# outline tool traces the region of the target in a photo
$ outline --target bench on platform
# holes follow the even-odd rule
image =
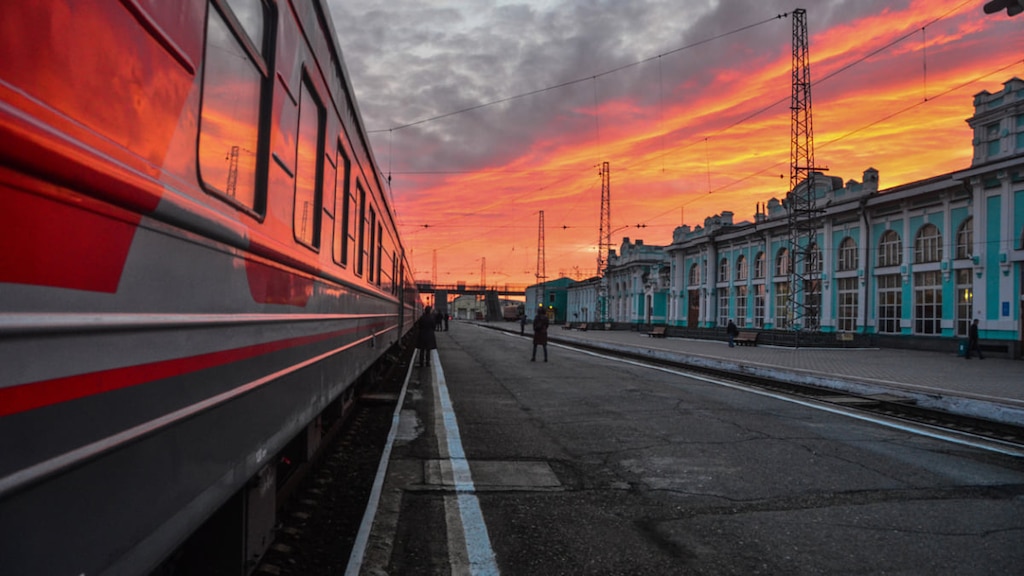
[[[746,345],[755,346],[758,336],[758,332],[748,331],[740,331],[736,337],[733,340],[736,345]]]
[[[588,323],[585,322],[578,325],[577,329],[581,331],[587,331],[588,327]]]
[[[562,329],[566,330],[570,330],[574,328],[573,324],[571,323],[567,323],[562,326]]]
[[[666,337],[666,331],[667,327],[663,326],[654,327],[650,332],[646,333],[650,337],[661,338]]]

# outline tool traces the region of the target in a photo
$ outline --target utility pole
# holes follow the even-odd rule
[[[482,256],[481,261],[480,284],[482,289],[486,290],[487,283],[486,282],[486,258]]]
[[[437,250],[435,249],[433,250],[432,269],[432,274],[431,281],[432,285],[436,288],[437,284]]]
[[[608,161],[602,163],[600,173],[602,180],[600,215],[600,222],[596,276],[603,276],[608,263],[608,259],[611,247],[610,197],[610,166]]]
[[[229,165],[226,189],[225,191],[228,196],[236,197],[239,158],[240,148],[237,144],[231,147],[228,157],[229,161]]]
[[[600,173],[602,182],[599,235],[597,265],[597,274],[599,278],[597,301],[597,317],[602,322],[607,322],[608,318],[607,309],[608,280],[605,276],[611,247],[610,193],[610,163],[606,161],[602,163]]]
[[[787,201],[789,236],[789,286],[788,309],[790,326],[784,328],[819,330],[821,293],[820,269],[821,265],[816,239],[819,210],[816,206],[815,173],[824,169],[815,167],[813,136],[811,89],[806,9],[795,9],[793,15],[790,190]]]
[[[539,305],[544,306],[546,298],[546,289],[544,285],[546,281],[545,256],[545,235],[544,212],[542,209],[539,214],[537,261],[536,279],[538,284],[541,285]]]

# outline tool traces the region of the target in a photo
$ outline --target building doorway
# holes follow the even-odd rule
[[[687,327],[694,328],[699,326],[700,308],[700,290],[690,290],[688,294]]]

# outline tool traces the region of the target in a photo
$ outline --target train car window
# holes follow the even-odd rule
[[[228,199],[233,203],[256,213],[263,212],[263,198],[257,193],[260,156],[261,112],[261,96],[266,89],[269,67],[262,55],[268,21],[266,5],[258,0],[232,0],[229,8],[215,1],[208,11],[198,149],[200,177],[206,189]],[[236,4],[245,8],[244,16],[252,30],[238,23],[238,14],[231,12]]]
[[[366,253],[365,246],[366,221],[365,217],[366,211],[366,194],[361,183],[357,183],[359,207],[358,214],[358,244],[356,274],[363,276]]]
[[[376,263],[376,253],[375,249],[377,236],[376,235],[377,226],[376,221],[376,213],[372,205],[369,210],[369,240],[368,247],[369,265],[368,282],[373,283],[376,281],[377,272]]]
[[[382,225],[378,222],[377,229],[377,242],[376,246],[377,254],[377,267],[376,278],[378,287],[382,285],[382,271],[384,270],[383,263],[383,230]]]
[[[308,81],[304,79],[301,86],[299,113],[299,128],[296,149],[295,201],[293,215],[294,237],[300,242],[312,248],[320,248],[321,200],[319,181],[322,168],[322,156],[320,152],[323,146],[323,109]]]
[[[334,238],[334,261],[343,266],[348,266],[351,247],[351,212],[350,208],[352,192],[350,187],[351,163],[340,141],[337,150],[338,180],[335,191],[336,211],[335,209],[336,227]]]
[[[252,42],[254,48],[262,54],[265,15],[263,6],[261,0],[224,0]]]

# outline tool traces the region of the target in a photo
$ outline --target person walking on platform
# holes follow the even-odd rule
[[[544,361],[548,362],[547,339],[547,334],[549,323],[548,317],[546,311],[542,308],[538,308],[533,321],[533,349],[531,361],[536,361],[536,353],[538,344],[543,347],[544,357]]]
[[[734,340],[739,332],[737,327],[733,320],[730,319],[727,326],[728,346],[733,348],[735,345]]]
[[[980,348],[978,332],[978,319],[974,319],[969,327],[968,336],[968,342],[965,354],[965,359],[970,359],[972,350],[977,352],[979,359],[984,359]]]
[[[430,365],[430,351],[436,349],[435,322],[435,318],[430,306],[427,306],[418,322],[417,347],[420,351],[419,362],[419,366]]]

